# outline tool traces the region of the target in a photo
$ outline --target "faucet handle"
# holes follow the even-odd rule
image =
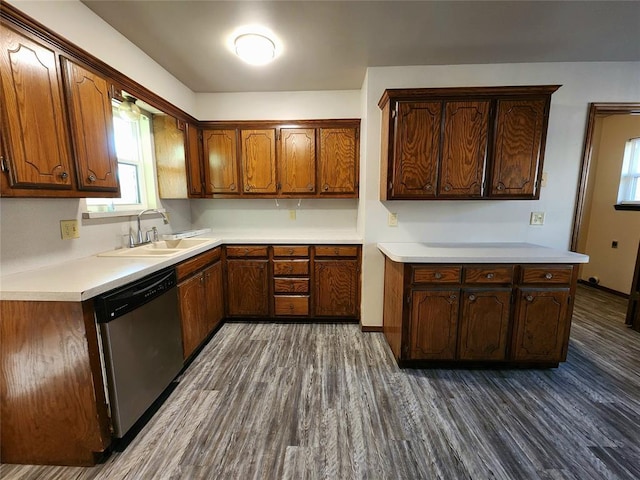
[[[149,231],[146,231],[145,240],[146,243],[151,242],[151,230],[147,230]]]
[[[153,226],[155,227],[152,228],[153,242],[157,242],[159,241],[159,237],[157,227]]]
[[[136,245],[135,244],[133,233],[129,233],[129,247],[132,248]]]

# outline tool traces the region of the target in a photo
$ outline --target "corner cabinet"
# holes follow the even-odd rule
[[[539,180],[542,170],[551,94],[560,87],[554,86],[403,89],[386,90],[379,103],[382,113],[382,149],[380,196],[382,200],[410,199],[414,200],[447,199],[539,199]]]
[[[398,263],[385,258],[385,286],[383,331],[395,357],[401,366],[457,364],[455,365],[494,364],[517,366],[552,367],[566,359],[578,268],[570,264],[539,265],[535,264],[408,264]]]

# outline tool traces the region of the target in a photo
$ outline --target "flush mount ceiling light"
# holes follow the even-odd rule
[[[244,61],[252,65],[264,65],[274,60],[276,52],[276,47],[274,41],[264,35],[256,33],[244,33],[234,38],[234,49],[236,54]]]
[[[119,104],[118,110],[120,117],[126,120],[130,121],[134,121],[138,119],[141,114],[141,110],[136,104],[137,99],[133,97],[127,96],[124,101]]]

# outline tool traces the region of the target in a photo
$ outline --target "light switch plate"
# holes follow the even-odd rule
[[[545,217],[545,213],[543,212],[531,212],[530,219],[530,225],[543,225],[544,223]]]
[[[398,224],[398,214],[396,213],[389,212],[388,217],[388,225],[391,226],[396,227]]]
[[[74,239],[80,237],[79,233],[78,222],[75,218],[74,220],[60,220],[61,238],[64,239]]]

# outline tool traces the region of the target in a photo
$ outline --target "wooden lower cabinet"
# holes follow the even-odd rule
[[[226,265],[227,291],[227,314],[231,317],[237,316],[246,317],[264,317],[269,316],[269,259],[255,259],[227,258]]]
[[[178,294],[180,301],[180,309],[183,343],[184,359],[189,358],[193,353],[206,339],[222,320],[224,316],[224,305],[222,271],[222,263],[220,259],[220,247],[191,259],[178,266],[177,270],[180,281],[178,285]]]
[[[314,262],[314,288],[315,316],[351,319],[359,318],[360,300],[360,258],[319,258],[317,252]]]
[[[450,363],[463,365],[482,364],[499,364],[523,366],[553,367],[566,360],[577,275],[577,268],[573,265],[515,265],[509,264],[487,265],[447,265],[401,264],[386,258],[383,332],[400,366]]]

